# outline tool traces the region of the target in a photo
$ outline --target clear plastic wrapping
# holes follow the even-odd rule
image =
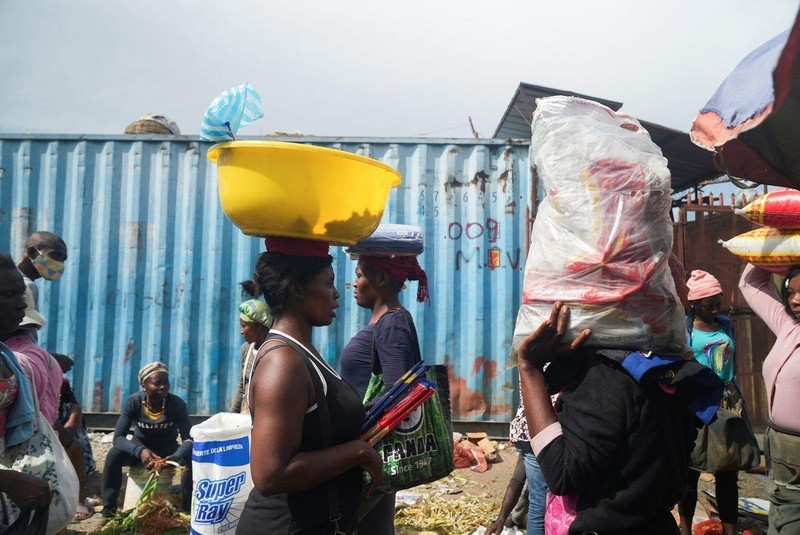
[[[514,349],[548,317],[554,302],[561,300],[572,308],[570,328],[564,339],[572,339],[586,326],[593,330],[588,346],[655,351],[664,354],[686,354],[685,328],[682,310],[668,264],[672,245],[670,172],[659,148],[634,118],[616,113],[597,103],[573,97],[556,96],[538,100],[532,124],[531,158],[543,183],[546,195],[540,205],[534,225],[525,270],[522,305],[518,314],[514,337]]]

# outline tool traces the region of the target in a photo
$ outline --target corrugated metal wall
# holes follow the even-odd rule
[[[36,230],[50,230],[64,237],[70,253],[64,278],[56,282],[38,281],[42,312],[50,319],[40,338],[43,347],[73,356],[77,361],[71,379],[86,410],[114,412],[137,387],[135,375],[141,364],[160,358],[172,368],[173,392],[187,399],[191,412],[208,413],[226,409],[235,389],[239,371],[238,282],[249,278],[264,241],[243,235],[222,215],[217,196],[215,169],[204,156],[210,145],[189,137],[0,135],[0,250],[18,258],[27,235]],[[421,260],[432,282],[432,306],[415,303],[415,282],[403,297],[417,324],[427,362],[450,364],[455,418],[467,420],[508,421],[518,400],[512,374],[505,365],[520,297],[532,196],[528,146],[495,140],[294,138],[281,139],[341,149],[371,157],[397,168],[405,180],[391,195],[382,221],[423,226],[427,249]],[[355,265],[337,247],[335,255],[336,282],[342,296],[334,325],[316,331],[316,345],[335,366],[342,346],[368,321],[366,311],[359,310],[351,294]]]

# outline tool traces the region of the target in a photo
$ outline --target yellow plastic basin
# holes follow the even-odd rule
[[[335,244],[352,245],[370,235],[380,222],[390,189],[401,182],[400,174],[393,168],[375,160],[343,151],[295,143],[263,141],[236,141],[212,145],[207,154],[208,159],[217,164],[220,202],[227,217],[246,234],[256,236],[280,236],[327,241]]]

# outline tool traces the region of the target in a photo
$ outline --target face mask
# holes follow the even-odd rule
[[[40,254],[32,260],[32,264],[40,275],[45,279],[53,281],[58,280],[62,275],[65,267],[64,263],[53,259],[49,257],[37,250]]]

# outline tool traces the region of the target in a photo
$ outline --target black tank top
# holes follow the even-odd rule
[[[324,535],[334,533],[334,528],[329,519],[327,488],[326,483],[307,490],[264,497],[255,488],[251,491],[237,527],[236,535],[274,534],[279,535]],[[305,350],[299,353],[302,358],[310,360],[313,367],[321,376],[330,415],[333,445],[337,445],[357,438],[365,417],[365,411],[360,399],[353,388],[336,374],[319,355],[312,352],[296,340],[281,332],[273,330],[267,338],[293,342]],[[340,527],[349,534],[355,528],[355,515],[361,496],[363,481],[362,470],[358,466],[335,478],[342,517]],[[312,451],[322,449],[321,424],[316,404],[305,413],[300,451]],[[253,406],[250,411],[254,419],[259,417]],[[260,453],[254,449],[250,455],[255,456]]]

